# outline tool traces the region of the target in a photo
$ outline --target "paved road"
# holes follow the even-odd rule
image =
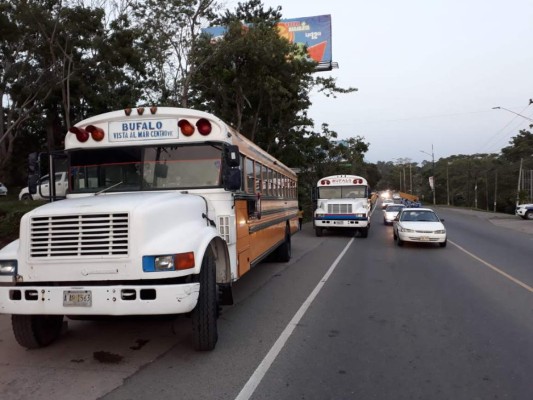
[[[487,220],[495,225],[514,230],[526,234],[533,235],[533,221],[529,220],[525,220],[517,216],[508,214],[482,211],[459,208],[443,206],[438,206],[433,208],[438,211],[441,210],[447,210],[452,211],[455,213],[468,215]]]
[[[70,320],[70,328],[61,341],[48,348],[35,351],[22,350],[14,341],[7,316],[0,316],[0,391],[2,400],[44,398],[85,400],[162,399],[235,399],[318,284],[324,285],[309,307],[251,396],[252,399],[466,399],[527,399],[533,388],[528,377],[533,369],[533,340],[532,293],[465,253],[455,243],[483,258],[533,287],[532,263],[523,255],[533,239],[532,223],[513,216],[437,207],[452,232],[446,249],[394,245],[389,227],[383,226],[377,209],[369,237],[365,239],[342,234],[330,234],[317,239],[309,223],[293,240],[293,260],[287,264],[261,264],[236,284],[236,305],[224,310],[220,323],[220,339],[215,352],[197,353],[190,349],[190,321],[184,317],[173,324],[164,320],[82,322]],[[111,364],[94,357],[97,351],[122,357]],[[344,249],[345,254],[327,279],[326,274]]]

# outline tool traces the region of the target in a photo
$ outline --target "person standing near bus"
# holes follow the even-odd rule
[[[302,206],[299,206],[298,217],[299,224],[299,228],[300,232],[302,230],[303,218],[303,211]]]

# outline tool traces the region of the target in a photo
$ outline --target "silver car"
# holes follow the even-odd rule
[[[383,223],[386,225],[392,224],[392,223],[394,219],[398,214],[405,206],[402,204],[391,204],[386,207],[383,211]]]
[[[8,189],[7,188],[4,184],[0,182],[0,196],[7,196]]]

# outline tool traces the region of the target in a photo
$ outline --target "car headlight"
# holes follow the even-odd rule
[[[409,229],[402,227],[401,227],[398,229],[402,232],[410,233],[415,232],[411,229]]]
[[[4,275],[15,276],[17,272],[17,261],[15,260],[0,260],[0,275]]]
[[[437,230],[433,233],[438,234],[445,234],[446,232],[446,230]]]

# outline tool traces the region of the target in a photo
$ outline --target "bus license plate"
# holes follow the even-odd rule
[[[67,307],[73,306],[78,307],[92,307],[92,294],[90,290],[68,290],[63,292],[63,305]]]

